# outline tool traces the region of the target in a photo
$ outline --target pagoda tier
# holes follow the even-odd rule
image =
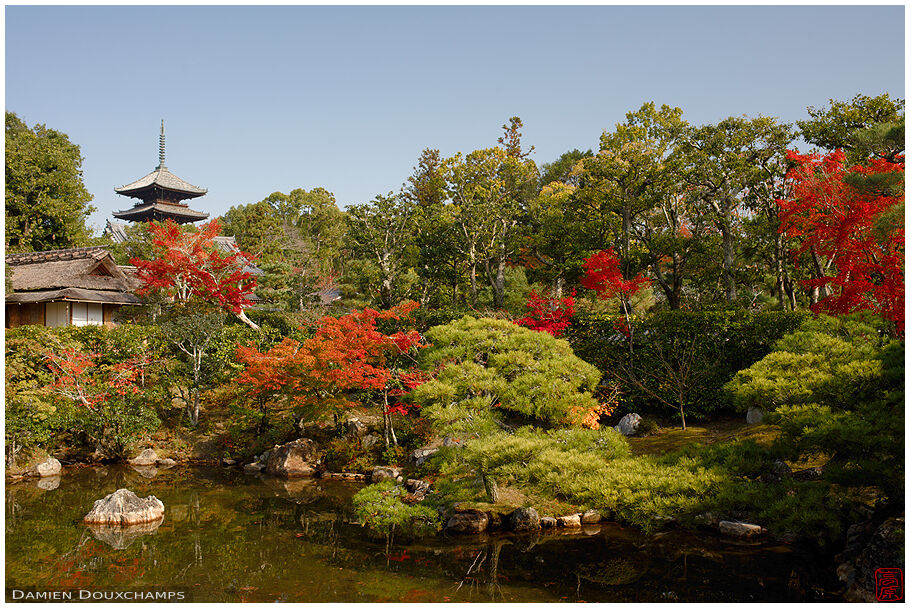
[[[206,219],[209,214],[190,209],[182,200],[203,196],[208,190],[190,184],[170,172],[165,165],[164,125],[162,120],[159,150],[159,164],[154,171],[136,181],[121,187],[115,188],[115,192],[124,196],[140,199],[132,209],[112,213],[116,218],[135,222],[172,220],[178,223],[187,223]]]
[[[138,203],[132,208],[127,210],[113,213],[113,216],[119,219],[135,222],[158,221],[172,220],[179,224],[199,221],[208,218],[209,214],[190,209],[187,205],[179,204],[170,204],[159,201]]]

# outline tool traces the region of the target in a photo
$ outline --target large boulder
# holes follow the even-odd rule
[[[382,440],[380,436],[376,434],[370,434],[360,438],[361,445],[365,449],[370,449],[379,444]]]
[[[402,473],[400,468],[388,466],[378,466],[373,468],[370,477],[371,483],[379,483],[388,479],[390,479],[395,482],[398,482],[402,480]]]
[[[277,446],[270,451],[265,470],[268,474],[286,478],[313,476],[316,472],[316,466],[319,462],[316,442],[306,438],[301,438],[281,446]]]
[[[490,520],[489,515],[485,512],[477,510],[469,510],[465,511],[457,512],[448,520],[446,527],[446,531],[454,533],[465,534],[478,534],[484,532],[489,525]]]
[[[62,469],[61,463],[56,458],[49,457],[46,461],[39,463],[36,467],[37,476],[43,477],[60,476]]]
[[[130,464],[138,466],[148,466],[155,465],[159,457],[154,450],[146,448],[138,456],[128,461]]]
[[[128,489],[119,489],[115,492],[96,501],[90,512],[85,516],[83,522],[91,524],[102,524],[110,526],[117,525],[121,526],[150,523],[164,517],[164,504],[153,495],[142,499]]]
[[[629,413],[624,416],[614,428],[619,432],[625,436],[630,436],[635,434],[638,430],[641,420],[641,416],[636,413]]]
[[[515,510],[508,514],[506,518],[506,524],[509,530],[519,532],[523,532],[537,530],[541,528],[541,519],[537,511],[531,507],[523,507]]]

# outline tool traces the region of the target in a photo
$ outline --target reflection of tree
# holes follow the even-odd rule
[[[473,596],[473,589],[479,589],[483,584],[491,602],[507,601],[498,581],[499,575],[498,570],[501,550],[506,541],[502,540],[497,540],[486,545],[480,550],[454,591],[458,592],[467,581],[471,587]],[[472,572],[479,573],[483,571],[483,565],[488,562],[487,575],[485,582],[475,576],[472,576]]]

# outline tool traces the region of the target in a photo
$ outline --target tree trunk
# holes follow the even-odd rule
[[[476,306],[477,302],[477,263],[476,256],[472,248],[469,259],[470,267],[470,295],[471,307]]]
[[[195,428],[198,424],[199,410],[199,389],[195,387],[191,390],[192,400],[187,409],[191,426]]]
[[[733,276],[734,254],[734,243],[731,218],[727,216],[722,227],[723,267],[723,280],[725,288],[725,295],[727,303],[733,303],[737,296],[735,281]]]
[[[682,430],[686,431],[686,424],[684,412],[683,395],[681,392],[679,395],[679,408],[681,416]]]
[[[494,308],[502,308],[504,303],[505,279],[504,275],[505,265],[505,260],[504,256],[500,256],[497,265],[497,269],[495,279],[493,283],[494,301]]]
[[[565,279],[562,275],[562,271],[560,271],[560,274],[556,277],[554,285],[554,297],[561,300],[565,284]]]
[[[490,503],[497,503],[499,499],[498,485],[494,479],[485,473],[481,473],[481,476],[486,493]]]

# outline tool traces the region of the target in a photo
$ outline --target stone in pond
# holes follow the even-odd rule
[[[46,477],[57,476],[61,474],[62,468],[61,463],[56,459],[51,457],[36,466],[36,472],[41,477]]]
[[[556,518],[547,516],[548,517],[541,517],[540,520],[541,527],[545,529],[551,528],[555,528],[557,524]]]
[[[244,473],[248,473],[253,474],[261,472],[265,467],[264,465],[258,462],[249,463],[244,465],[243,469]]]
[[[474,510],[469,510],[455,513],[448,521],[446,527],[446,531],[454,533],[465,534],[478,534],[483,532],[487,529],[490,520],[489,515],[485,512]]]
[[[148,466],[155,465],[158,459],[158,457],[154,450],[146,448],[137,456],[129,461],[130,464],[140,466]]]
[[[636,413],[629,413],[624,416],[614,428],[619,432],[625,436],[630,436],[635,434],[638,430],[641,420],[641,416]]]
[[[541,521],[538,512],[533,507],[523,507],[512,511],[506,518],[508,529],[518,532],[524,532],[541,529]]]
[[[316,472],[316,464],[318,464],[318,456],[316,444],[311,439],[301,438],[281,446],[277,446],[270,451],[265,471],[270,474],[285,478],[313,476]]]
[[[158,459],[156,462],[157,466],[164,468],[171,468],[177,464],[175,460],[171,458],[165,458],[163,459]]]
[[[765,531],[760,525],[746,523],[735,521],[729,521],[725,520],[718,523],[718,528],[721,533],[727,535],[742,538],[749,538],[759,536]]]
[[[164,506],[162,502],[154,496],[140,498],[130,490],[122,488],[104,498],[95,501],[93,508],[84,518],[84,523],[126,526],[147,523],[163,518]]]
[[[581,524],[596,524],[601,522],[602,518],[601,514],[595,510],[591,510],[584,512],[581,516]]]
[[[581,527],[581,518],[580,514],[569,515],[563,516],[556,518],[558,527],[571,528],[577,528]]]

